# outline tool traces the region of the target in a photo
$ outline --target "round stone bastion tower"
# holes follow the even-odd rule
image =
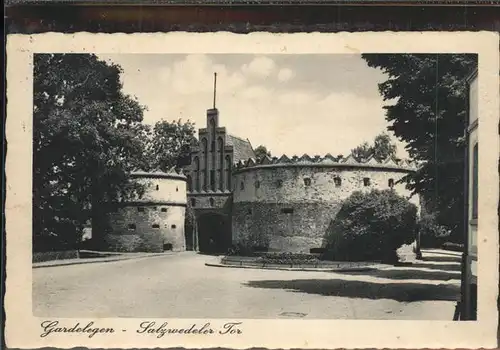
[[[365,162],[356,162],[352,156],[338,159],[330,155],[310,157],[305,155],[300,157],[263,158],[259,163],[252,159],[237,163],[233,173],[234,188],[233,199],[233,218],[232,223],[233,243],[268,249],[268,251],[307,252],[314,248],[323,248],[325,234],[330,224],[334,220],[344,201],[355,191],[369,191],[373,189],[392,189],[419,206],[418,197],[410,197],[410,192],[398,180],[415,169],[414,164],[392,158],[380,163],[372,157]]]
[[[124,252],[161,252],[170,250],[175,251],[186,251],[186,242],[184,230],[184,222],[187,196],[186,185],[186,177],[182,174],[174,171],[167,173],[157,171],[153,172],[135,171],[130,176],[145,186],[145,193],[136,200],[118,204],[109,214],[108,221],[110,229],[104,236],[104,243],[108,250]]]

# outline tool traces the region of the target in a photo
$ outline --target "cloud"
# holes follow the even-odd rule
[[[262,78],[270,76],[276,67],[275,63],[270,57],[260,56],[255,58],[248,64],[243,65],[241,69],[243,73],[252,75],[252,74]]]
[[[166,55],[131,57],[136,55],[113,55],[112,60],[124,68],[123,80],[125,92],[136,96],[149,109],[144,116],[144,122],[153,124],[159,120],[191,119],[200,128],[206,126],[206,110],[213,106],[213,73],[217,71],[217,98],[216,105],[220,113],[220,126],[225,126],[230,133],[250,140],[254,146],[262,144],[272,151],[273,155],[288,154],[346,154],[353,148],[365,141],[371,142],[377,133],[387,130],[383,107],[385,103],[377,93],[356,89],[342,90],[343,80],[331,79],[330,85],[317,85],[310,72],[318,62],[314,55],[303,55],[294,58],[293,67],[286,57],[266,57],[214,55]],[[378,80],[374,78],[365,79],[364,84],[376,92]],[[330,60],[325,61],[333,71],[329,75],[335,76],[335,70],[347,69],[349,61],[339,69]],[[254,79],[271,75],[273,79]],[[359,61],[351,65],[365,67]],[[354,57],[353,61],[362,59]]]
[[[291,69],[287,68],[282,68],[284,69],[280,69],[278,73],[278,80],[282,82],[284,82],[288,81],[293,78],[294,74],[294,73]]]

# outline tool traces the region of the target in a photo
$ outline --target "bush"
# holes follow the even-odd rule
[[[292,253],[284,252],[282,253],[267,253],[263,255],[259,260],[260,262],[272,264],[283,264],[290,265],[295,264],[293,265],[302,264],[314,264],[318,262],[318,258],[315,255],[303,253]]]
[[[450,235],[449,230],[444,226],[438,224],[435,214],[423,214],[420,218],[418,222],[418,230],[420,237],[420,246],[423,248],[440,248],[448,239]]]
[[[326,231],[327,252],[324,256],[332,260],[359,261],[371,261],[398,262],[396,250],[404,244],[408,244],[414,241],[416,232],[416,219],[417,207],[391,190],[374,190],[368,193],[355,192],[344,202],[339,212]]]

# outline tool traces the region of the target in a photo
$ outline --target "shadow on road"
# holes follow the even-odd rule
[[[456,255],[455,256],[451,255],[445,256],[435,256],[429,255],[431,256],[426,256],[422,257],[422,261],[441,262],[453,262],[460,263],[461,261],[461,257]]]
[[[352,275],[366,275],[375,277],[393,279],[397,280],[412,279],[435,280],[442,280],[446,281],[451,280],[460,280],[461,275],[460,273],[443,271],[427,271],[416,269],[391,269],[387,270],[373,270],[360,272],[338,271],[334,272],[336,273]]]
[[[296,279],[294,280],[259,280],[246,282],[246,286],[257,288],[282,289],[293,292],[297,292],[327,296],[333,296],[353,298],[378,299],[392,299],[401,302],[410,302],[430,300],[458,301],[461,288],[457,285],[439,285],[412,283],[377,283],[362,281],[356,281],[337,279]]]
[[[413,263],[409,266],[416,268],[424,268],[433,270],[452,271],[461,271],[461,265],[457,263],[443,264],[420,263],[419,263]]]

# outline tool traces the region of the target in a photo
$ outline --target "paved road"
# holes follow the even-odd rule
[[[207,318],[283,318],[376,319],[451,320],[459,293],[459,259],[457,255],[428,253],[424,256],[425,261],[418,263],[416,267],[402,267],[355,273],[307,272],[225,268],[204,266],[204,262],[215,262],[217,258],[187,252],[178,254],[123,261],[33,269],[33,306],[35,316],[54,317],[90,317]]]

